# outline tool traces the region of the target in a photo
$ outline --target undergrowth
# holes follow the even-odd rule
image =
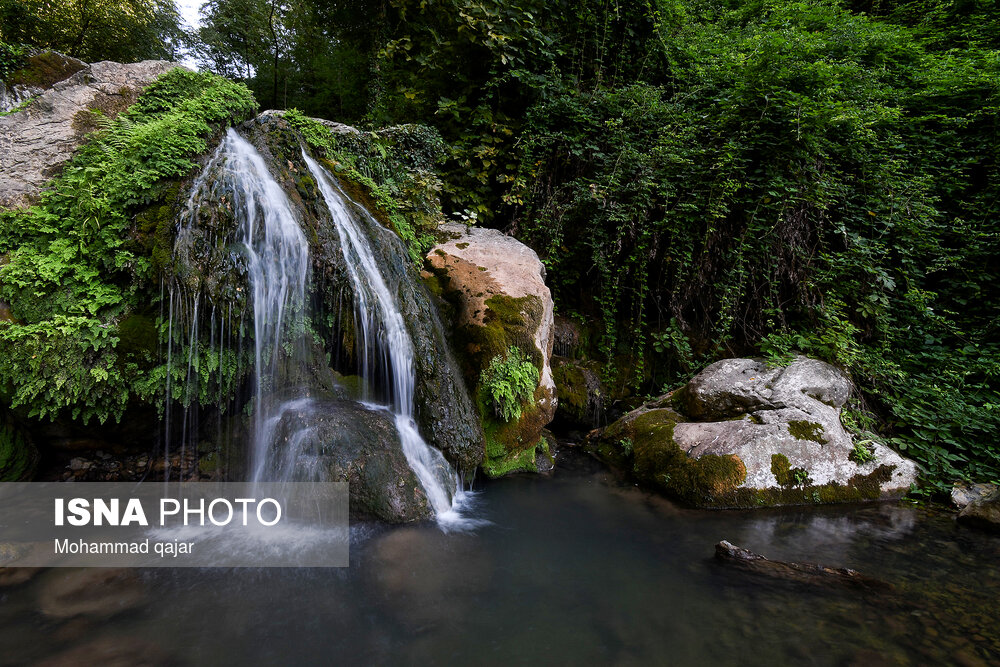
[[[75,419],[119,419],[131,400],[153,401],[162,390],[166,368],[154,369],[156,350],[149,345],[125,352],[119,349],[122,322],[135,311],[153,316],[159,296],[152,254],[168,240],[152,238],[157,232],[171,236],[172,229],[141,230],[135,218],[155,203],[169,207],[176,195],[176,183],[196,169],[195,158],[207,150],[210,138],[222,127],[242,121],[255,112],[256,104],[248,88],[211,74],[194,73],[178,68],[159,77],[129,110],[112,119],[96,114],[97,128],[58,177],[50,181],[34,207],[0,212],[0,299],[10,304],[13,321],[0,321],[0,396],[14,408],[21,408],[34,418],[52,418],[65,413]]]

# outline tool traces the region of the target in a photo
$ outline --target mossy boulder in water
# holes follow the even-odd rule
[[[510,472],[535,469],[535,452],[542,440],[542,429],[552,420],[557,406],[556,389],[551,366],[554,327],[552,298],[545,281],[545,268],[530,248],[497,230],[469,228],[449,223],[440,229],[451,238],[432,249],[426,258],[426,280],[440,297],[451,320],[450,334],[458,352],[466,380],[477,398],[486,438],[486,458],[482,467],[488,475],[499,476]],[[495,409],[483,381],[483,373],[492,365],[509,357],[512,353],[523,357],[537,369],[537,385],[509,419]]]
[[[29,435],[17,425],[13,419],[0,408],[0,482],[7,482],[30,481],[33,476],[38,463],[38,452]]]
[[[840,423],[840,411],[850,392],[850,382],[840,371],[823,362],[801,357],[784,367],[768,367],[764,362],[750,359],[729,359],[712,364],[680,390],[649,402],[609,426],[590,444],[596,453],[611,464],[628,470],[642,482],[690,504],[706,507],[743,507],[864,501],[898,497],[906,493],[916,478],[916,465],[879,443],[870,443],[870,460],[858,461],[853,440]]]
[[[288,464],[297,467],[291,478],[296,479],[349,483],[351,516],[355,518],[373,518],[394,523],[401,523],[430,517],[432,513],[425,495],[402,450],[393,417],[388,411],[371,409],[353,401],[330,400],[315,400],[285,411],[278,426],[272,446],[283,449],[290,457]]]

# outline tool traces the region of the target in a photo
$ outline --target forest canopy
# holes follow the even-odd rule
[[[546,264],[559,311],[593,331],[589,355],[604,363],[605,379],[621,399],[672,388],[712,359],[757,353],[776,359],[800,352],[832,361],[851,372],[860,392],[845,416],[852,426],[920,461],[932,491],[956,478],[1000,480],[1000,348],[998,311],[1000,184],[1000,14],[994,1],[678,0],[519,0],[209,0],[201,8],[202,25],[186,42],[203,68],[249,84],[262,108],[297,108],[305,114],[373,128],[402,123],[433,125],[450,146],[442,171],[445,212],[508,230],[535,249]],[[136,59],[172,53],[179,35],[176,8],[167,0],[0,1],[3,41],[64,50],[86,59]]]

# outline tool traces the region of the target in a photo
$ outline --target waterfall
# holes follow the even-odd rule
[[[416,475],[439,521],[454,520],[458,516],[451,503],[462,488],[457,476],[439,451],[429,446],[420,434],[414,419],[414,393],[416,381],[413,343],[398,305],[379,268],[369,240],[361,226],[360,215],[366,216],[366,222],[376,230],[381,226],[361,207],[349,206],[347,196],[329,173],[303,150],[303,157],[319,188],[339,236],[341,249],[355,296],[356,323],[360,328],[358,339],[359,366],[366,387],[374,386],[377,372],[383,368],[390,395],[389,399],[405,457]]]
[[[170,284],[167,366],[173,355],[186,360],[188,369],[183,394],[186,406],[198,392],[199,317],[212,347],[225,336],[252,318],[253,344],[253,430],[249,474],[253,482],[322,480],[325,474],[316,459],[314,443],[315,387],[301,376],[302,369],[322,364],[306,339],[310,329],[307,295],[310,263],[309,246],[296,206],[270,172],[263,156],[238,132],[231,128],[194,184],[179,230],[174,257],[190,269]],[[422,487],[429,506],[442,526],[467,527],[476,524],[460,517],[454,505],[465,498],[457,475],[440,451],[427,445],[414,420],[416,379],[413,344],[397,300],[379,269],[363,224],[383,229],[362,207],[355,211],[335,180],[303,151],[304,159],[318,186],[338,235],[348,278],[353,287],[356,316],[358,366],[364,388],[363,404],[370,410],[385,411],[396,427],[404,457]],[[249,285],[249,294],[242,295],[236,321],[220,315],[240,287],[234,285]],[[197,424],[189,424],[189,410],[184,410],[182,451],[189,438],[197,437]],[[216,284],[226,274],[243,276],[227,291]],[[305,423],[291,434],[282,426],[290,416]],[[229,223],[204,225],[201,219],[222,216]],[[375,388],[389,392],[386,402],[369,393]],[[216,336],[216,309],[221,330]]]

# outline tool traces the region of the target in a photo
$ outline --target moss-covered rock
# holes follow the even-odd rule
[[[425,280],[439,297],[450,320],[450,336],[455,345],[466,381],[477,398],[486,438],[486,459],[483,468],[488,475],[498,476],[514,470],[534,469],[534,453],[544,427],[552,420],[557,406],[556,389],[551,366],[553,339],[553,309],[551,295],[544,282],[544,268],[534,252],[514,239],[495,230],[468,229],[460,225],[444,225],[441,230],[451,237],[431,250],[426,257]],[[508,422],[495,412],[483,384],[483,373],[494,360],[505,358],[513,347],[538,369],[538,383],[530,399],[526,401],[516,418]]]
[[[553,356],[552,361],[553,373],[558,399],[556,419],[559,423],[571,427],[589,429],[599,426],[603,422],[605,393],[601,380],[601,366],[597,361],[579,361]]]
[[[7,412],[0,408],[0,482],[7,482],[30,481],[35,473],[39,459],[38,452],[29,435],[14,420]]]
[[[650,401],[609,426],[590,445],[602,459],[633,474],[639,481],[695,506],[721,508],[866,501],[897,497],[907,493],[916,476],[915,465],[879,443],[872,444],[873,459],[861,462],[852,459],[853,441],[840,423],[840,411],[849,385],[840,373],[820,362],[801,358],[784,368],[770,368],[753,360],[729,360],[709,367],[682,389]],[[712,421],[695,421],[692,416],[716,419]]]
[[[320,161],[337,180],[357,216],[357,221],[368,239],[387,288],[393,293],[413,344],[416,381],[414,389],[415,418],[423,437],[459,469],[471,474],[484,458],[484,441],[479,419],[446,336],[437,308],[399,235],[395,233],[390,218],[362,185],[345,180],[334,164]],[[312,333],[322,339],[326,360],[341,377],[359,376],[362,367],[357,356],[358,337],[353,287],[340,245],[341,241],[317,185],[302,157],[303,138],[281,113],[267,112],[241,126],[240,130],[265,158],[273,175],[291,199],[296,211],[302,215],[302,226],[310,245],[313,305]],[[385,387],[367,387],[376,397]],[[359,383],[354,389],[365,390]]]

